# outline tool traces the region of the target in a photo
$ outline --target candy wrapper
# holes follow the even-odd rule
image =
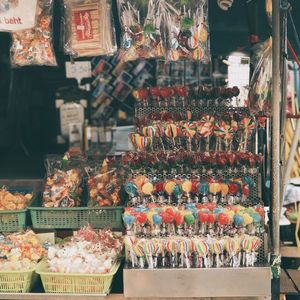
[[[90,207],[116,206],[120,205],[121,201],[120,196],[120,189],[121,183],[120,178],[118,175],[117,169],[109,169],[107,164],[105,164],[100,168],[96,168],[89,172],[88,187],[89,198],[88,205]]]
[[[98,233],[88,226],[89,227],[79,230],[77,234],[69,240],[49,248],[48,253],[48,261],[50,272],[69,273],[96,274],[109,273],[112,267],[116,262],[120,256],[123,246],[122,238],[114,234],[108,230],[100,230]]]
[[[208,0],[202,0],[196,1],[192,0],[167,0],[163,1],[160,1],[161,13],[165,21],[167,34],[167,59],[174,61],[181,59],[191,59],[200,61],[206,63],[210,62],[209,36],[208,13]]]
[[[70,158],[67,153],[62,160],[54,156],[46,160],[47,166],[47,177],[44,189],[43,196],[43,206],[48,208],[59,207],[65,207],[63,208],[71,207],[80,206],[81,202],[83,173],[82,168],[82,163],[81,158]]]
[[[35,27],[31,29],[27,30],[17,31],[12,34],[11,61],[13,65],[22,67],[23,66],[38,65],[53,66],[57,65],[54,51],[53,47],[52,36],[52,22],[53,0],[39,0],[37,8],[37,22]]]
[[[10,192],[4,187],[0,190],[0,211],[3,210],[21,210],[26,208],[31,200],[33,196],[30,192],[25,194],[18,192],[14,193]]]
[[[161,34],[162,36],[161,28],[163,25],[163,16],[159,13],[161,0],[151,0],[147,1],[141,0],[118,0],[118,5],[119,17],[122,29],[122,38],[121,42],[122,46],[121,54],[125,60],[134,60],[140,58],[151,58],[164,56],[165,52]]]
[[[113,55],[116,51],[115,33],[113,25],[111,7],[111,0],[64,0],[65,18],[64,17],[65,34],[64,49],[66,54],[77,57],[88,56]]]
[[[266,115],[270,115],[272,91],[272,39],[270,38],[264,42],[260,51],[257,55],[260,59],[257,64],[253,73],[250,85],[249,98],[248,96],[249,106],[250,110],[254,113],[258,113]]]
[[[37,262],[41,260],[45,253],[45,249],[44,249],[36,236],[33,231],[28,231],[24,233],[15,233],[4,236],[0,235],[0,270],[17,271],[26,270],[30,269],[35,268]]]

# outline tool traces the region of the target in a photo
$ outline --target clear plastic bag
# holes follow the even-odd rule
[[[201,61],[207,64],[210,60],[209,26],[208,21],[208,0],[202,0],[196,1],[190,0],[164,0],[160,2],[160,11],[163,15],[165,21],[167,36],[166,44],[168,49],[167,54],[167,59],[171,61],[176,61],[180,59],[189,59]]]
[[[64,35],[65,33],[64,42],[64,49],[65,53],[76,57],[93,56],[107,55],[109,56],[114,54],[117,50],[115,38],[115,33],[113,23],[111,5],[111,0],[64,0]]]
[[[37,21],[35,27],[31,29],[18,31],[12,33],[11,61],[13,66],[26,66],[35,65],[56,66],[57,64],[53,47],[52,36],[52,20],[53,4],[53,0],[39,0],[37,8]]]
[[[272,38],[265,41],[256,56],[260,58],[257,63],[251,79],[249,95],[248,100],[248,104],[251,112],[260,114],[269,115],[271,107],[272,87]]]
[[[43,195],[43,206],[48,208],[59,207],[66,208],[80,206],[83,191],[82,187],[83,179],[83,172],[84,160],[81,156],[75,157],[70,157],[67,153],[63,158],[56,156],[48,156],[45,162],[47,171],[47,177],[44,188]]]
[[[163,21],[162,15],[159,12],[160,5],[159,4],[161,0],[151,0],[147,1],[141,0],[118,0],[118,8],[120,21],[122,29],[122,38],[121,43],[122,47],[121,54],[125,60],[134,60],[140,58],[146,59],[151,58],[163,57],[165,53],[162,36],[161,36]]]
[[[95,167],[90,169],[88,181],[88,195],[89,199],[88,203],[88,207],[118,206],[121,202],[120,194],[121,180],[116,168],[110,169],[105,162],[101,167]]]

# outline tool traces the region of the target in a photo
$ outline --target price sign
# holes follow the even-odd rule
[[[69,78],[76,78],[79,84],[83,78],[88,78],[92,76],[91,69],[91,65],[90,61],[83,61],[79,62],[66,62],[66,77]]]

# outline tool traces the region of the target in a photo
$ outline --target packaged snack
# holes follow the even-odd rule
[[[121,183],[119,175],[118,177],[117,169],[113,168],[110,171],[106,163],[101,168],[97,167],[90,172],[90,176],[88,180],[88,191],[89,197],[88,206],[91,207],[116,206],[120,205],[121,201],[120,196],[120,189]]]
[[[140,58],[145,58],[164,57],[164,47],[161,35],[161,28],[163,24],[163,16],[159,13],[160,5],[160,1],[158,0],[141,1],[129,0],[118,0],[118,6],[119,14],[122,30],[122,38],[121,43],[122,47],[121,54],[125,60],[134,60]]]
[[[162,13],[165,20],[167,41],[166,42],[168,50],[167,55],[167,59],[173,61],[181,59],[191,59],[201,61],[205,63],[210,62],[209,36],[208,13],[208,0],[202,0],[196,1],[190,0],[168,0],[164,1],[160,1],[160,12]]]
[[[64,49],[66,54],[77,57],[88,56],[113,55],[116,51],[115,34],[112,19],[111,4],[111,0],[64,0],[65,18],[64,27],[65,25],[65,36]]]
[[[0,211],[3,210],[20,210],[25,209],[28,205],[33,196],[31,193],[23,194],[18,192],[14,193],[9,192],[4,186],[0,191]]]
[[[16,233],[10,234],[6,236],[0,236],[0,270],[17,271],[31,269],[35,267],[38,261],[40,261],[45,253],[45,250],[34,232],[30,230],[24,233]]]
[[[252,113],[258,113],[266,115],[270,114],[271,105],[272,81],[272,38],[270,38],[264,42],[258,54],[257,52],[257,57],[259,57],[259,60],[256,65],[251,79],[248,100],[248,104],[250,109]]]
[[[121,254],[123,243],[122,238],[118,236],[109,230],[94,231],[90,226],[79,230],[77,234],[69,240],[49,248],[48,253],[48,262],[50,271],[54,272],[65,273],[98,274],[108,273]]]
[[[57,65],[54,51],[53,47],[52,36],[52,22],[53,0],[39,0],[37,8],[37,22],[35,27],[31,29],[18,31],[12,33],[11,61],[13,66],[25,66],[36,65],[55,66]]]
[[[44,189],[43,196],[43,206],[50,208],[57,207],[62,207],[64,208],[80,206],[81,202],[82,191],[82,166],[79,161],[66,155],[62,160],[55,157],[48,158],[47,163],[47,167],[48,173]]]

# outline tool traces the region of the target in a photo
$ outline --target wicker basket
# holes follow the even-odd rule
[[[114,230],[123,230],[122,214],[123,212],[123,207],[114,207],[92,208],[85,207],[63,208],[49,208],[41,207],[41,202],[37,197],[29,208],[31,216],[33,228],[38,229],[78,229],[89,224],[96,229],[111,228]]]
[[[118,270],[120,263],[116,263],[111,269],[110,273],[102,274],[77,274],[69,273],[71,274],[48,272],[48,263],[42,260],[37,267],[36,271],[41,277],[44,289],[46,293],[55,293],[88,294],[92,294],[107,295],[109,294],[112,282],[114,276]]]
[[[36,278],[35,269],[31,269],[29,270],[7,271],[0,271],[0,292],[3,293],[24,293],[29,292]]]

